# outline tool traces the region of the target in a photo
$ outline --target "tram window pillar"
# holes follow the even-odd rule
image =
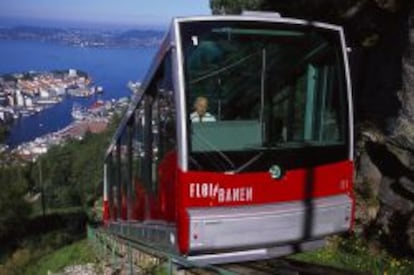
[[[112,158],[112,153],[110,153],[106,160],[106,167],[107,171],[106,175],[107,185],[107,190],[110,215],[111,219],[114,219],[114,210],[113,205],[114,207],[114,201],[113,197],[114,193],[113,191],[114,181],[114,175],[113,168],[114,170]]]
[[[132,125],[134,125],[134,123],[133,118],[128,122],[127,127],[127,216],[128,220],[132,219],[133,210],[133,206],[134,190],[135,189],[133,183],[132,160],[132,140],[133,132]]]
[[[118,141],[116,145],[116,153],[115,157],[116,161],[116,200],[117,201],[116,205],[117,209],[116,208],[117,214],[117,218],[121,217],[122,203],[121,184],[122,177],[121,170],[121,144],[119,140]]]
[[[144,112],[144,157],[142,169],[142,179],[147,190],[151,190],[152,178],[152,158],[153,151],[152,146],[153,142],[152,127],[152,97],[149,95],[145,95]]]
[[[134,122],[133,131],[132,145],[133,151],[133,171],[134,181],[142,178],[143,152],[144,154],[143,141],[143,136],[144,122],[145,120],[142,113],[142,108],[143,102],[141,102],[140,107],[136,111]]]
[[[295,105],[297,98],[297,93],[298,85],[296,82],[292,84],[292,88],[287,91],[290,93],[288,104],[288,114],[287,119],[288,121],[287,126],[288,124],[287,139],[288,141],[292,141],[294,139],[295,125],[295,121],[297,118],[297,116],[295,112]]]
[[[328,87],[328,80],[329,70],[328,66],[325,66],[321,68],[320,80],[318,84],[320,91],[320,98],[318,102],[317,115],[318,135],[317,139],[319,143],[324,141],[324,135],[326,119],[326,102]]]
[[[304,136],[304,140],[308,140],[306,141],[312,140],[313,136],[314,128],[315,95],[317,76],[317,71],[314,65],[308,65],[307,74],[306,102],[305,111]]]
[[[157,193],[158,172],[159,152],[160,148],[159,143],[159,135],[160,131],[159,126],[160,122],[159,115],[159,101],[157,97],[158,96],[156,96],[153,101],[152,106],[152,124],[151,122],[152,127],[151,131],[152,135],[152,158],[151,169],[152,173],[151,178],[151,188],[152,192]]]

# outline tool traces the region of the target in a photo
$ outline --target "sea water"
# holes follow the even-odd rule
[[[131,93],[127,86],[128,81],[138,81],[143,80],[157,48],[142,47],[138,48],[83,48],[38,41],[18,41],[0,40],[0,74],[34,71],[44,71],[72,69],[77,69],[88,73],[95,85],[104,87],[104,94],[86,98],[75,98],[67,96],[63,101],[32,116],[21,118],[15,122],[11,128],[10,134],[6,142],[9,146],[14,147],[21,143],[32,140],[47,133],[63,128],[72,122],[71,110],[74,103],[87,107],[99,98],[105,100],[116,99],[130,95]]]

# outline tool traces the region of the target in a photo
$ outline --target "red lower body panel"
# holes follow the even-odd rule
[[[254,206],[270,204],[303,201],[311,201],[315,199],[340,195],[346,195],[353,201],[352,187],[353,183],[353,164],[350,160],[337,163],[287,171],[281,179],[273,179],[269,172],[263,172],[232,174],[209,172],[179,172],[177,185],[180,191],[177,197],[178,222],[177,227],[180,252],[184,254],[189,253],[189,219],[187,210],[197,208],[223,207]]]

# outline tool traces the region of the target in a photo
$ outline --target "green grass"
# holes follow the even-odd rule
[[[33,265],[36,265],[44,257],[53,253],[65,247],[67,247],[71,244],[80,239],[81,235],[71,232],[65,232],[61,230],[53,231],[43,234],[37,234],[20,240],[19,247],[9,252],[6,259],[0,265],[0,274],[12,274],[10,275],[19,274],[17,275],[25,274],[25,270]],[[36,275],[40,273],[32,273]]]
[[[50,253],[42,257],[37,261],[29,265],[25,270],[25,274],[30,275],[35,274],[43,275],[48,273],[48,271],[55,272],[59,271],[66,266],[71,265],[85,264],[97,261],[93,249],[87,240],[82,240],[69,245],[65,246]]]
[[[352,237],[347,239],[338,237],[334,237],[329,240],[325,248],[310,252],[297,254],[291,257],[294,259],[315,263],[337,267],[339,268],[362,272],[368,272],[371,274],[388,274],[414,274],[414,262],[412,259],[398,258],[391,255],[384,250],[371,244],[370,246],[366,241]]]

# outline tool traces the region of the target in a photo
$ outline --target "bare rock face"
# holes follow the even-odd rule
[[[414,53],[403,58],[403,88],[398,95],[401,102],[401,108],[399,116],[391,138],[393,143],[402,149],[406,150],[412,154],[414,151]],[[412,41],[413,46],[414,45],[414,41]],[[413,28],[414,31],[414,25]]]
[[[360,136],[357,143],[356,170],[355,191],[357,199],[355,215],[356,223],[355,230],[357,234],[364,234],[367,228],[369,228],[376,218],[379,210],[379,202],[377,198],[382,178],[382,175],[377,166],[373,162],[366,149],[366,144],[372,140],[377,140],[376,131],[368,131],[365,129]]]
[[[409,35],[402,60],[402,87],[398,93],[398,97],[401,106],[395,122],[386,134],[375,128],[365,125],[357,129],[360,134],[357,144],[357,156],[356,160],[357,174],[355,189],[360,210],[357,209],[356,217],[362,217],[356,221],[360,223],[361,230],[372,238],[380,239],[387,248],[396,253],[407,254],[414,254],[414,5],[411,5],[408,28]],[[384,5],[392,4],[393,1],[382,1]]]
[[[367,151],[375,165],[382,175],[377,196],[380,206],[380,210],[377,216],[376,227],[391,250],[414,252],[414,249],[407,240],[411,238],[408,234],[412,234],[410,226],[414,223],[409,222],[412,218],[414,211],[414,175],[411,167],[406,165],[410,163],[410,156],[405,149],[396,147],[393,143],[387,142],[384,144],[378,144],[372,143],[367,145]]]
[[[382,175],[378,168],[373,163],[369,155],[365,151],[360,157],[357,178],[357,183],[356,188],[358,188],[361,193],[366,194],[366,196],[371,196],[375,197],[378,193],[379,187],[382,177]]]
[[[404,54],[402,60],[402,89],[398,93],[398,97],[401,104],[401,107],[398,119],[392,137],[393,142],[403,149],[414,152],[414,5],[411,5],[408,18],[408,30],[407,41]]]
[[[387,137],[378,129],[368,124],[357,127],[359,135],[357,139],[356,158],[356,172],[355,190],[357,198],[356,216],[356,232],[371,239],[381,239],[383,244],[389,249],[398,253],[410,254],[414,252],[414,178],[413,153],[392,137]]]

